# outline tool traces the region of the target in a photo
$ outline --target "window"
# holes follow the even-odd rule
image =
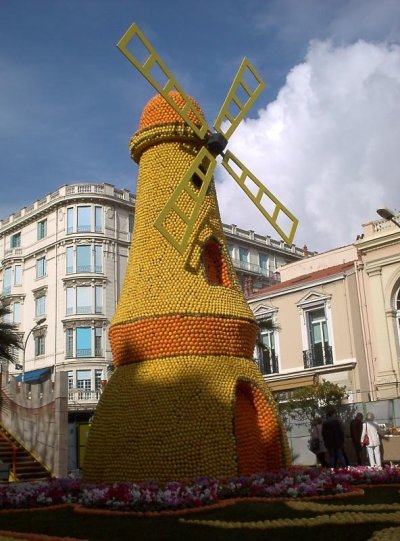
[[[399,289],[396,296],[395,306],[396,314],[397,324],[399,335],[399,343],[400,341],[400,289]]]
[[[74,209],[75,208],[71,207],[67,209],[67,233],[73,233],[74,231]]]
[[[10,294],[11,290],[11,267],[8,267],[4,269],[3,280],[3,295],[5,295]]]
[[[95,355],[96,357],[101,356],[103,355],[102,346],[102,328],[100,327],[96,327],[95,330]]]
[[[134,220],[134,216],[133,214],[129,214],[128,217],[128,229],[129,233],[131,233],[133,232]]]
[[[91,272],[91,245],[78,245],[76,251],[76,272],[79,273],[87,272]]]
[[[10,237],[10,248],[16,248],[21,246],[21,234],[20,232],[15,234]]]
[[[43,335],[39,335],[34,337],[35,349],[35,356],[37,356],[44,355],[45,351],[45,336]]]
[[[269,275],[269,260],[268,255],[260,253],[259,256],[259,262],[260,270],[262,275],[267,276]]]
[[[80,314],[103,313],[103,302],[102,300],[103,290],[102,286],[96,286],[88,286],[66,287],[66,315]]]
[[[73,349],[73,329],[69,328],[67,329],[66,330],[66,358],[71,358],[74,356]]]
[[[37,259],[36,266],[36,277],[38,278],[42,277],[46,275],[46,260],[45,256],[44,256]]]
[[[95,232],[102,232],[103,230],[103,211],[102,207],[98,206],[96,206],[95,209]]]
[[[88,314],[92,312],[92,286],[78,286],[76,289],[76,314]]]
[[[74,250],[72,246],[68,246],[66,250],[66,273],[71,275],[74,271]]]
[[[90,232],[91,230],[91,207],[89,206],[78,206],[77,209],[77,232]]]
[[[73,371],[68,371],[67,376],[68,374],[68,398],[69,400],[73,400]]]
[[[67,287],[66,290],[66,315],[70,315],[74,314],[74,288],[72,287]]]
[[[103,271],[102,254],[102,246],[98,245],[95,245],[95,272],[98,273],[102,272]]]
[[[91,327],[76,327],[76,357],[92,357],[91,336]]]
[[[248,269],[249,267],[249,250],[245,248],[241,247],[239,247],[239,254],[240,268],[243,269]]]
[[[103,311],[103,290],[102,286],[95,286],[95,313],[102,313]]]
[[[45,295],[41,295],[35,299],[35,316],[37,317],[42,316],[46,314],[46,297]]]
[[[66,250],[66,274],[96,272],[103,272],[103,253],[101,245],[93,245],[89,244],[87,245],[77,245],[75,250],[73,246],[68,246]]]
[[[47,236],[47,219],[45,219],[43,220],[38,222],[37,225],[37,240],[40,240]]]
[[[67,210],[67,232],[68,234],[76,232],[80,233],[95,232],[101,233],[103,230],[103,207],[90,205],[81,205],[76,207],[76,212],[74,207],[69,207]]]
[[[78,398],[79,400],[89,399],[91,394],[90,392],[91,388],[91,370],[77,370],[76,375],[77,380]]]
[[[17,286],[21,285],[22,283],[22,265],[20,264],[16,264],[14,268],[14,285]]]
[[[95,390],[100,390],[102,386],[101,387],[101,382],[104,378],[103,377],[103,370],[101,369],[95,369]]]
[[[73,329],[71,328],[66,329],[66,358],[78,358],[91,357],[95,356],[99,357],[103,357],[103,331],[102,327],[80,326]]]
[[[275,334],[276,330],[272,318],[268,318],[259,322],[260,331],[258,348],[259,352],[259,367],[262,373],[263,374],[267,375],[279,372],[278,361],[278,357],[276,353],[275,340]]]
[[[303,353],[305,368],[320,366],[328,364],[332,364],[333,360],[328,331],[327,320],[324,307],[316,307],[316,308],[308,310],[306,312],[308,339],[309,349]]]
[[[21,305],[19,302],[15,302],[13,305],[13,323],[15,324],[19,324],[21,321]]]

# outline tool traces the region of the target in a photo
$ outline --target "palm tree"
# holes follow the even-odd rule
[[[15,324],[7,322],[6,318],[11,312],[9,308],[3,304],[0,297],[0,362],[8,362],[15,363],[15,359],[13,353],[14,348],[23,349],[22,341]]]

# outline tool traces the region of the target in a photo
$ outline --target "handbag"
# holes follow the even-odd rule
[[[367,430],[367,424],[365,425],[366,431],[365,435],[362,441],[362,445],[364,446],[368,446],[369,444],[369,438]]]
[[[310,449],[313,453],[317,453],[319,451],[320,447],[320,439],[315,437],[311,439],[310,444]]]

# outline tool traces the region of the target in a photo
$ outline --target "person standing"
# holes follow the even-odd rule
[[[328,409],[326,418],[322,426],[322,435],[324,442],[324,444],[329,454],[329,464],[331,468],[335,468],[339,465],[346,467],[346,460],[343,449],[344,445],[344,431],[339,421],[336,416],[336,410],[333,408]]]
[[[361,438],[363,427],[363,414],[360,412],[358,412],[350,424],[350,433],[352,441],[356,456],[357,464],[362,465],[363,464],[362,455],[362,449]]]
[[[318,415],[314,420],[312,429],[311,434],[311,452],[315,453],[318,461],[322,467],[328,467],[329,465],[326,459],[326,449],[323,438],[322,433],[322,418]],[[318,441],[318,447],[316,446]]]
[[[366,417],[366,421],[363,425],[362,431],[360,439],[362,445],[365,435],[368,435],[369,442],[366,446],[368,454],[369,463],[371,467],[376,467],[381,468],[380,438],[380,430],[378,426],[374,421],[375,418],[373,413],[369,412]]]

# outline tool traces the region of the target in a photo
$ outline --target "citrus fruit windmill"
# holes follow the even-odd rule
[[[289,465],[290,459],[286,437],[271,393],[252,358],[258,330],[255,319],[244,298],[229,256],[218,208],[213,175],[218,155],[222,155],[222,164],[288,245],[292,243],[298,221],[259,180],[225,147],[229,138],[265,86],[255,70],[244,58],[211,132],[197,103],[184,92],[135,23],[119,41],[118,48],[159,93],[145,106],[136,132],[130,142],[131,156],[139,165],[133,238],[123,287],[109,333],[115,369],[101,396],[89,434],[84,465],[84,479],[100,482],[186,479],[204,475],[225,477],[278,469]]]

